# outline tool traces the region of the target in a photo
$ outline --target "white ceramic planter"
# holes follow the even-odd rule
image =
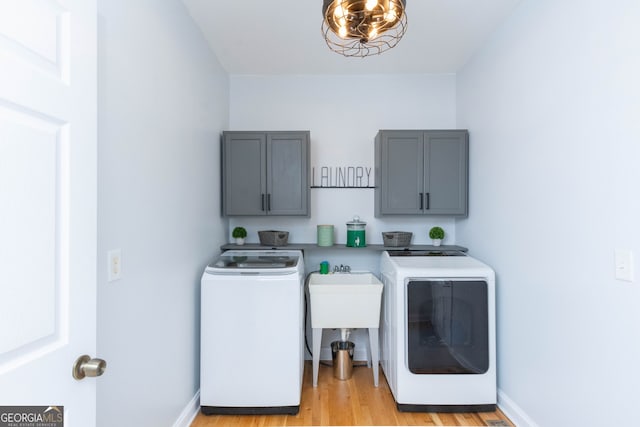
[[[440,246],[442,242],[442,239],[432,239],[432,242],[433,246]]]

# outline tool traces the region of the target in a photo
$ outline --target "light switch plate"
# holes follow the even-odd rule
[[[632,282],[634,281],[633,262],[633,255],[631,251],[627,250],[615,249],[615,277],[619,280]]]
[[[121,251],[122,250],[118,249],[108,251],[108,282],[116,281],[121,279],[122,269],[122,264]]]

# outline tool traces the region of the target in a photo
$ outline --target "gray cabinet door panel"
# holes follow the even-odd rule
[[[268,196],[268,215],[306,215],[308,211],[308,172],[307,168],[308,162],[308,148],[309,142],[304,133],[276,133],[267,135],[267,164],[268,176],[267,180]]]
[[[466,132],[440,132],[434,131],[425,133],[425,165],[429,165],[425,169],[425,213],[437,214],[461,215],[466,214],[467,194],[467,152],[468,154]]]
[[[394,132],[390,131],[383,136],[381,143],[382,156],[381,169],[381,184],[385,190],[381,195],[381,203],[380,214],[418,214],[422,212],[423,174],[423,152],[424,148],[422,132]]]
[[[264,198],[266,194],[266,138],[264,134],[238,134],[226,134],[223,143],[223,177],[224,199],[224,215],[265,215]]]

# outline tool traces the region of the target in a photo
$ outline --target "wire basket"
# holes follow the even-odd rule
[[[382,232],[384,246],[394,247],[398,247],[409,246],[412,238],[412,232],[391,231],[393,232]]]
[[[264,231],[258,231],[259,236],[260,244],[264,246],[284,246],[288,244],[288,240],[289,232],[287,231],[266,230]]]

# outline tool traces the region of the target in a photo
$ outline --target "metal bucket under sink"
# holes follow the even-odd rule
[[[335,341],[331,343],[333,370],[333,374],[336,379],[342,380],[346,380],[350,379],[352,375],[354,350],[355,344],[349,341]]]

